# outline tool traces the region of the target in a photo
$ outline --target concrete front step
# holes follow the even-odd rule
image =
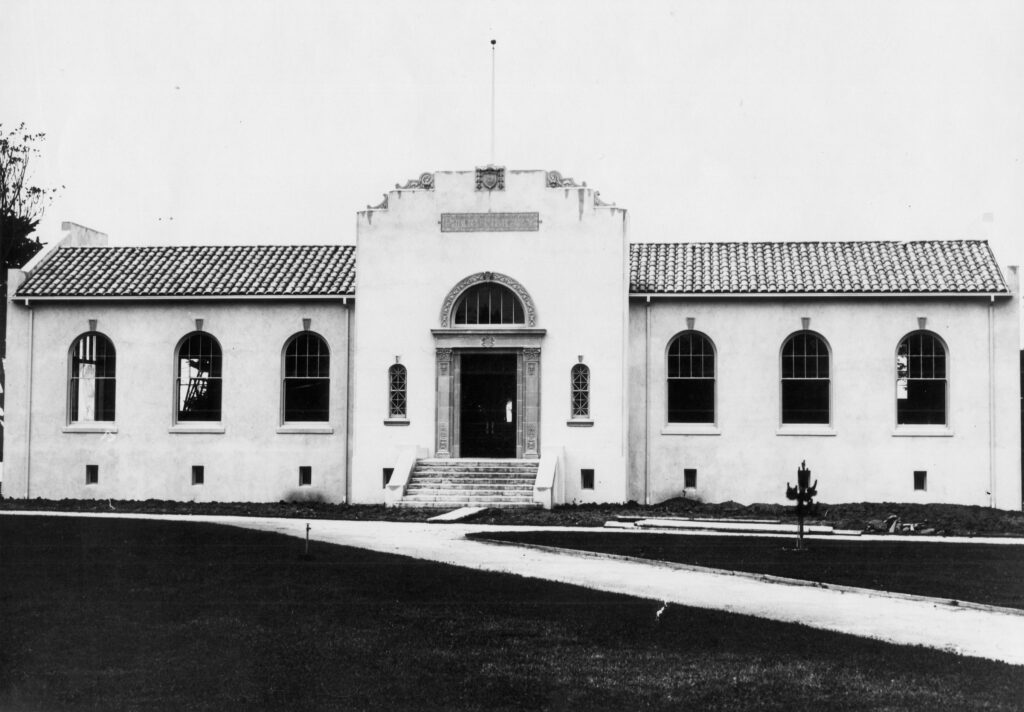
[[[473,502],[409,502],[403,499],[395,504],[394,507],[405,508],[432,509],[453,509],[463,507],[472,507],[481,506],[485,508],[493,508],[497,509],[512,508],[538,508],[542,505],[535,503],[516,502],[518,503],[484,503],[480,504]]]
[[[515,479],[455,477],[435,478],[421,478],[414,476],[410,481],[410,486],[416,485],[425,486],[444,486],[448,485],[471,486],[484,486],[493,487],[498,486],[521,487],[533,487],[535,480],[519,478]]]
[[[407,494],[402,501],[450,501],[471,499],[486,502],[522,501],[527,502],[532,501],[532,496],[498,493],[478,494],[480,493],[440,492],[431,491],[412,494]]]
[[[418,461],[407,486],[405,495],[397,506],[412,507],[454,508],[460,506],[507,507],[537,507],[532,498],[534,485],[538,470],[538,462],[509,459],[445,460],[437,459],[424,459]]]
[[[433,467],[417,467],[415,471],[427,474],[431,474],[435,472],[461,472],[474,473],[478,472],[482,474],[486,472],[507,472],[525,475],[537,475],[537,467],[447,467],[435,466]]]
[[[522,483],[482,482],[463,481],[433,482],[425,483],[417,481],[413,481],[407,486],[407,491],[415,489],[423,490],[428,489],[464,489],[468,490],[489,489],[494,489],[514,491],[532,491],[535,485],[531,482]]]

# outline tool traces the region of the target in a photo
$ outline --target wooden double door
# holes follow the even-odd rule
[[[459,457],[500,458],[516,458],[518,410],[517,398],[518,384],[518,366],[516,353],[477,353],[467,352],[461,354],[459,380]]]

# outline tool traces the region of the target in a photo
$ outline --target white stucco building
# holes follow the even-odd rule
[[[471,171],[425,173],[357,216],[356,246],[108,247],[103,235],[68,224],[68,237],[9,278],[5,495],[13,497],[277,501],[290,498],[453,507],[462,503],[526,505],[699,497],[708,501],[781,501],[802,460],[813,469],[823,501],[934,501],[1021,508],[1019,390],[1019,282],[1016,268],[1001,269],[982,241],[766,243],[630,243],[626,210],[602,202],[597,192],[551,171],[519,171],[489,166]]]

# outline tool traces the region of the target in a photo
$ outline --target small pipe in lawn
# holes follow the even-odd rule
[[[305,545],[303,557],[305,559],[309,559],[309,539],[310,525],[307,521],[306,530]]]

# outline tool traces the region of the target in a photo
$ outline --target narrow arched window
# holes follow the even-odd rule
[[[325,340],[316,333],[304,332],[293,337],[287,342],[284,353],[283,384],[283,422],[323,422],[329,420],[330,380],[330,354]]]
[[[400,364],[394,364],[389,369],[389,399],[388,412],[389,418],[407,418],[407,370],[405,366]]]
[[[783,346],[781,357],[781,394],[782,410],[781,419],[783,424],[830,424],[830,356],[827,344],[820,336],[811,332],[798,332],[787,339]]]
[[[947,421],[947,355],[945,346],[934,333],[920,331],[908,335],[899,343],[896,356],[896,379],[897,425],[944,425]]]
[[[486,282],[472,286],[466,290],[456,303],[453,322],[457,325],[484,325],[525,324],[525,315],[521,301],[512,290],[505,286],[494,282]]]
[[[70,353],[71,366],[69,387],[70,423],[110,422],[115,420],[116,368],[116,355],[114,347],[109,338],[99,332],[90,332],[78,337],[72,345]]]
[[[208,334],[201,332],[194,332],[183,339],[176,352],[176,360],[177,422],[202,421],[221,421],[222,384],[222,350],[217,340]]]
[[[668,423],[715,423],[715,352],[711,341],[704,335],[694,331],[686,331],[675,337],[670,343],[667,355]]]
[[[571,417],[575,419],[586,419],[590,417],[590,387],[591,383],[589,366],[580,363],[573,366],[571,370]]]

